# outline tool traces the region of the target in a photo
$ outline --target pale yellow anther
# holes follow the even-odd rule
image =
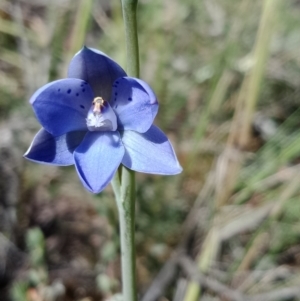
[[[104,105],[104,101],[102,97],[98,97],[94,98],[94,99],[92,103],[94,106],[93,111],[94,115],[99,115],[101,113],[101,109]]]

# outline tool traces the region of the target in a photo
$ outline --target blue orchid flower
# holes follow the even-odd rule
[[[68,72],[68,78],[52,82],[37,90],[30,100],[36,116],[43,128],[37,133],[24,157],[38,163],[62,166],[75,165],[79,177],[85,188],[91,192],[99,193],[110,183],[120,163],[132,170],[146,173],[166,175],[179,174],[182,170],[171,144],[166,136],[153,122],[158,110],[158,103],[155,95],[147,83],[137,78],[128,77],[123,69],[115,62],[105,54],[97,50],[85,47],[74,56],[71,61]]]

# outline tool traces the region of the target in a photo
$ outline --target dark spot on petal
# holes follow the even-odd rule
[[[83,109],[84,109],[86,108],[82,105],[79,106]]]
[[[60,92],[61,89],[60,88],[56,91]]]
[[[114,101],[118,100],[116,99],[115,97]]]
[[[79,93],[76,93],[76,96],[79,96]]]
[[[114,107],[117,108],[119,106],[117,105]]]
[[[119,81],[116,81],[116,84],[119,84]]]
[[[68,89],[67,93],[70,94],[71,93],[71,89]]]
[[[82,92],[85,92],[85,89],[82,89]]]
[[[116,92],[115,95],[116,96],[119,94]]]
[[[130,97],[129,96],[128,101],[132,101],[132,98]]]

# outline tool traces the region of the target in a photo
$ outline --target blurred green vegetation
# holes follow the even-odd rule
[[[153,87],[160,104],[160,110],[155,122],[169,135],[184,170],[180,176],[170,177],[137,174],[136,242],[139,291],[143,301],[158,300],[247,300],[245,295],[254,300],[300,300],[300,199],[300,155],[300,2],[296,0],[185,0],[140,0],[138,10],[141,77]],[[73,55],[84,45],[100,49],[125,67],[125,43],[120,1],[97,0],[54,1],[32,0],[0,0],[0,232],[0,294],[3,301],[106,300],[120,291],[118,218],[111,188],[94,197],[84,190],[73,169],[42,166],[21,159],[39,126],[27,101],[35,90],[49,81],[65,77],[68,64]],[[187,267],[184,255],[190,256],[201,275],[217,281],[230,291],[222,292],[202,280],[201,287]],[[169,273],[169,278],[159,271],[172,265],[175,257],[178,269]],[[234,299],[235,291],[243,295]],[[283,296],[283,287],[288,293]]]

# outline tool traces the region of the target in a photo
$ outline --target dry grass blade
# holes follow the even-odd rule
[[[276,1],[270,0],[265,0],[256,42],[254,49],[253,66],[250,74],[245,77],[238,98],[236,107],[235,118],[232,125],[232,132],[229,137],[228,142],[228,147],[220,157],[220,161],[219,168],[217,172],[220,176],[220,183],[216,184],[218,188],[216,197],[217,201],[217,206],[220,207],[226,203],[234,188],[241,166],[242,161],[237,158],[242,158],[240,151],[246,149],[249,141],[251,130],[252,120],[255,108],[257,103],[266,63],[267,58],[269,51],[269,46],[274,28],[274,15],[276,11]],[[226,168],[224,171],[224,163]],[[229,159],[233,157],[234,159]]]
[[[250,295],[245,295],[236,290],[234,290],[216,280],[206,276],[198,271],[193,261],[186,257],[182,257],[179,261],[179,264],[181,267],[190,277],[196,281],[202,286],[212,291],[216,294],[222,298],[226,298],[226,300],[235,301],[274,301],[293,298],[300,298],[300,287],[288,287],[280,289],[276,289],[270,292],[248,296]]]
[[[253,262],[269,244],[269,233],[259,230],[259,232],[243,259],[237,270],[239,271],[248,270]],[[281,194],[280,194],[278,199],[269,213],[269,221],[274,221],[278,219],[285,203],[288,200],[295,195],[300,188],[299,185],[299,176],[296,174],[293,180],[287,184],[282,190]]]
[[[177,260],[174,258],[172,258],[166,262],[163,267],[150,286],[147,291],[142,298],[141,301],[154,301],[158,299],[158,298],[162,296],[166,288],[174,278],[177,270]]]
[[[245,106],[245,110],[243,113],[243,121],[239,139],[239,144],[243,146],[247,145],[249,138],[251,128],[252,120],[255,108],[258,98],[263,77],[265,71],[265,67],[269,51],[269,47],[274,29],[277,11],[277,0],[265,0],[264,4],[263,13],[261,19],[258,33],[254,51],[254,64],[253,68],[249,77],[245,79],[247,83],[246,88],[247,93],[246,93],[244,102]]]
[[[224,225],[220,225],[220,239],[223,241],[227,240],[241,233],[248,231],[252,231],[256,229],[265,219],[269,214],[273,207],[273,204],[266,204],[259,208],[249,209],[244,213],[240,214],[236,219],[231,219]]]

